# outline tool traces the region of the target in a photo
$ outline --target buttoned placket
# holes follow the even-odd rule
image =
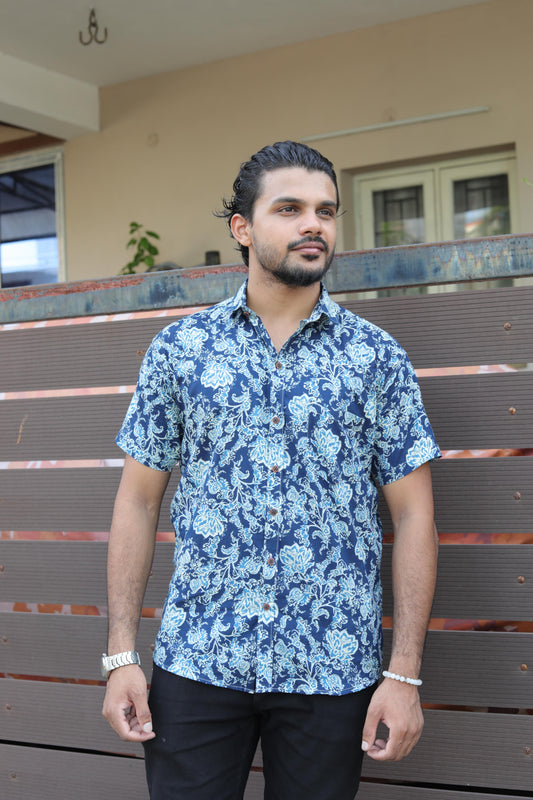
[[[315,312],[309,320],[301,321],[298,328],[277,352],[260,318],[253,312],[247,309],[243,313],[254,328],[265,357],[265,366],[270,376],[269,394],[270,420],[268,426],[268,435],[270,459],[265,467],[268,471],[266,484],[267,492],[265,507],[265,525],[263,555],[263,590],[258,600],[262,610],[258,624],[256,641],[257,649],[257,666],[255,680],[255,691],[265,692],[273,690],[274,680],[273,669],[276,619],[277,615],[276,589],[283,514],[283,465],[278,463],[282,458],[287,446],[285,439],[284,404],[285,375],[288,363],[296,359],[294,350],[301,333],[307,325],[316,320],[320,315]]]
[[[284,391],[284,346],[278,354],[261,320],[254,312],[246,310],[245,315],[252,325],[257,335],[258,343],[263,352],[265,368],[269,375],[269,419],[266,430],[269,447],[269,457],[264,468],[267,472],[265,483],[266,487],[263,546],[261,555],[262,561],[262,590],[257,599],[262,612],[259,616],[256,639],[257,655],[257,667],[255,679],[255,691],[272,691],[273,683],[274,629],[277,613],[276,590],[283,511],[282,505],[283,465],[276,462],[281,461],[285,449],[283,397]]]

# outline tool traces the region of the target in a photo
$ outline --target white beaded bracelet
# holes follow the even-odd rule
[[[402,682],[404,682],[416,686],[421,686],[423,682],[421,679],[416,679],[407,677],[384,670],[381,674],[386,678],[388,678]]]

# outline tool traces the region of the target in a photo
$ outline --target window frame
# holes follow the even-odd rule
[[[440,207],[441,219],[440,223],[444,241],[454,240],[454,224],[453,187],[454,181],[467,180],[490,177],[506,173],[508,180],[508,188],[510,223],[510,233],[518,232],[516,226],[517,211],[516,180],[516,159],[501,157],[469,162],[468,166],[469,170],[467,177],[465,173],[466,166],[459,164],[443,165],[440,170],[440,184],[441,202]],[[445,215],[446,207],[450,213]]]
[[[432,215],[433,219],[426,218],[426,242],[453,241],[453,180],[465,180],[502,174],[506,174],[508,178],[510,222],[510,233],[518,233],[518,199],[515,156],[513,152],[505,151],[491,154],[474,155],[450,159],[441,158],[422,164],[403,165],[396,168],[373,169],[367,173],[358,173],[353,176],[354,238],[354,249],[371,249],[375,248],[372,192],[423,184],[424,188],[424,213]]]

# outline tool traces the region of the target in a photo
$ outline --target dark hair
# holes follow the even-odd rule
[[[339,205],[339,195],[336,174],[332,163],[318,151],[304,144],[292,141],[283,141],[264,147],[251,157],[248,161],[241,164],[239,173],[233,184],[233,194],[230,200],[223,199],[224,210],[216,215],[225,218],[231,231],[231,220],[235,214],[239,214],[249,221],[253,218],[254,205],[261,190],[261,184],[264,173],[278,169],[289,167],[302,167],[310,171],[322,171],[330,177],[335,187],[337,198],[337,209]],[[244,263],[248,266],[248,246],[239,245]]]

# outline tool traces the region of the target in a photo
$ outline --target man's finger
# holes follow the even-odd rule
[[[366,752],[367,752],[374,746],[376,738],[377,729],[380,719],[380,715],[372,710],[372,702],[368,709],[363,730],[361,749]]]

